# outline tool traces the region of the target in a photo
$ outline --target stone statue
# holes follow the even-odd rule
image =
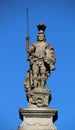
[[[51,71],[54,70],[55,70],[55,66],[56,56],[53,47],[48,43],[46,41],[45,31],[46,27],[43,23],[41,23],[38,25],[37,26],[38,30],[37,41],[31,45],[30,44],[29,30],[28,21],[28,8],[26,9],[27,23],[27,30],[26,45],[26,49],[28,54],[27,58],[26,58],[29,63],[29,68],[26,75],[24,82],[24,87],[25,89],[28,102],[28,107],[26,108],[20,108],[19,110],[19,114],[21,121],[22,119],[22,124],[18,126],[18,130],[57,130],[57,128],[53,123],[57,120],[58,116],[58,112],[57,109],[53,109],[50,107],[49,109],[49,105],[51,100],[51,93],[50,89],[45,86],[48,78],[51,74]]]
[[[50,75],[50,72],[55,69],[55,62],[56,58],[54,50],[52,46],[46,42],[46,38],[44,33],[45,31],[46,26],[42,23],[41,23],[37,26],[38,28],[37,42],[33,43],[31,47],[29,41],[29,36],[26,37],[26,47],[28,54],[27,61],[28,59],[29,65],[29,70],[27,72],[24,83],[24,87],[25,89],[28,102],[28,108],[20,108],[19,111],[20,119],[22,120],[22,124],[18,127],[18,130],[53,130],[57,130],[57,127],[52,123],[57,120],[58,116],[57,109],[52,109],[48,107],[49,104],[51,100],[51,93],[49,89],[45,86],[47,79]]]
[[[27,93],[27,98],[30,104],[33,104],[40,107],[41,106],[48,106],[49,98],[50,100],[49,91],[50,93],[49,89],[45,88],[45,86],[47,79],[50,75],[50,72],[55,69],[55,62],[56,58],[55,53],[53,48],[50,44],[46,42],[46,38],[44,33],[46,28],[46,27],[43,23],[39,23],[41,24],[37,25],[38,30],[37,41],[38,42],[33,43],[32,46],[30,46],[29,41],[29,36],[26,37],[26,39],[27,51],[29,55],[28,54],[27,60],[29,61],[30,65],[30,67],[27,73],[24,83],[25,89]],[[40,96],[39,94],[40,92]]]

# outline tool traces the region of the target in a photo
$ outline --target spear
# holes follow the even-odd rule
[[[30,42],[29,31],[29,27],[28,14],[28,7],[26,10],[26,19],[27,23],[26,21],[27,25],[27,30],[26,43],[26,49],[29,54],[29,46]]]
[[[29,48],[30,46],[30,42],[29,31],[29,27],[28,14],[28,7],[26,10],[26,14],[27,26],[27,30],[26,43],[26,49],[29,54],[30,52]],[[31,69],[30,67],[29,74],[29,82],[30,86],[28,87],[31,87]],[[30,60],[29,57],[28,60]]]

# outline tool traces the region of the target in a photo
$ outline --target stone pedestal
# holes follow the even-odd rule
[[[56,125],[55,127],[53,123],[56,119],[57,121],[57,110],[56,109],[44,108],[26,108],[28,109],[24,108],[23,108],[19,109],[19,111],[20,117],[23,122],[22,123],[18,128],[18,130],[57,130]]]

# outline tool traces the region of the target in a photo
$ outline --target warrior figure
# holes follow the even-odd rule
[[[43,88],[45,86],[46,82],[47,79],[50,74],[50,71],[55,69],[55,66],[54,66],[56,58],[54,50],[52,46],[46,42],[46,38],[44,33],[46,28],[46,27],[43,23],[39,23],[41,24],[37,25],[38,30],[37,41],[37,42],[32,44],[32,46],[29,45],[29,37],[26,37],[27,51],[29,53],[28,60],[30,63],[30,69],[27,73],[26,79],[25,82],[25,87],[30,88],[40,87]],[[30,86],[29,84],[30,81]]]

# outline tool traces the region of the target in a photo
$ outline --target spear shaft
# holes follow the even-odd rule
[[[27,23],[26,21],[27,25],[27,30],[26,43],[26,49],[29,54],[29,46],[30,42],[29,31],[29,27],[28,14],[28,7],[26,10],[26,19]]]
[[[28,14],[28,7],[26,10],[26,14],[27,26],[27,30],[26,43],[26,49],[28,53],[30,53],[29,49],[30,45],[30,41],[29,32],[29,27]],[[29,82],[31,88],[31,69],[30,67],[29,74]]]
[[[26,15],[27,19],[26,17],[27,23],[27,36],[29,36],[29,25],[28,14],[28,7],[26,10]]]

